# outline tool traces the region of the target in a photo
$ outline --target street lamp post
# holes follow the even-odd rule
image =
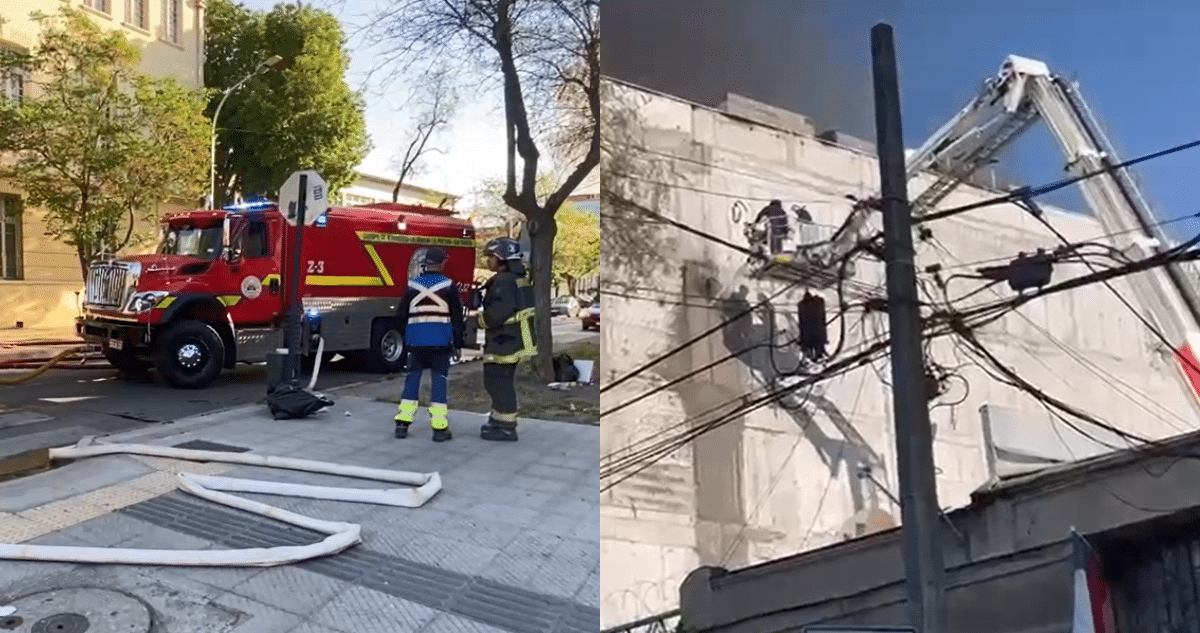
[[[223,92],[223,95],[214,113],[211,128],[210,162],[210,190],[207,203],[210,208],[215,206],[215,156],[217,141],[216,131],[219,115],[228,97],[235,91],[252,78],[267,71],[281,69],[284,65],[284,59],[278,55],[274,55],[258,65],[253,72]]]

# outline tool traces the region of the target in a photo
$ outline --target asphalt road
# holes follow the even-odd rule
[[[86,436],[117,432],[151,424],[163,423],[189,416],[260,402],[265,398],[266,364],[244,365],[225,371],[215,385],[203,390],[181,390],[170,388],[153,372],[141,377],[124,377],[114,369],[56,369],[22,386],[0,386],[0,456],[40,447],[71,444]],[[336,360],[321,370],[317,390],[321,391],[367,382],[385,380],[386,376],[359,372],[349,364]],[[599,337],[595,332],[582,332],[578,320],[555,319],[553,334],[556,345]],[[22,371],[0,371],[0,377],[22,375]]]

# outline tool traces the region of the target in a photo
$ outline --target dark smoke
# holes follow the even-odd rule
[[[897,0],[602,0],[603,68],[606,75],[707,105],[717,105],[731,92],[811,117],[819,132],[833,128],[870,141],[874,138],[869,57],[869,28],[889,13],[881,6]]]

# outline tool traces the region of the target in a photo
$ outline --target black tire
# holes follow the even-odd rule
[[[123,373],[139,373],[147,371],[153,366],[153,362],[138,358],[131,353],[109,350],[104,353],[106,359],[112,367]]]
[[[581,322],[581,330],[583,331],[587,331],[590,329],[586,322]]]
[[[406,357],[403,334],[400,330],[399,326],[393,319],[379,319],[372,324],[371,347],[365,354],[366,368],[368,372],[385,374],[396,373],[404,370]]]
[[[212,384],[221,374],[225,357],[224,344],[218,332],[211,326],[201,321],[185,320],[170,325],[157,339],[154,351],[155,367],[168,383],[177,388],[192,389],[203,389]]]

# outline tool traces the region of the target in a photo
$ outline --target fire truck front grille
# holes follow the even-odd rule
[[[136,284],[136,274],[127,267],[119,264],[102,263],[93,265],[90,269],[86,289],[86,304],[100,308],[115,309],[121,308]]]

